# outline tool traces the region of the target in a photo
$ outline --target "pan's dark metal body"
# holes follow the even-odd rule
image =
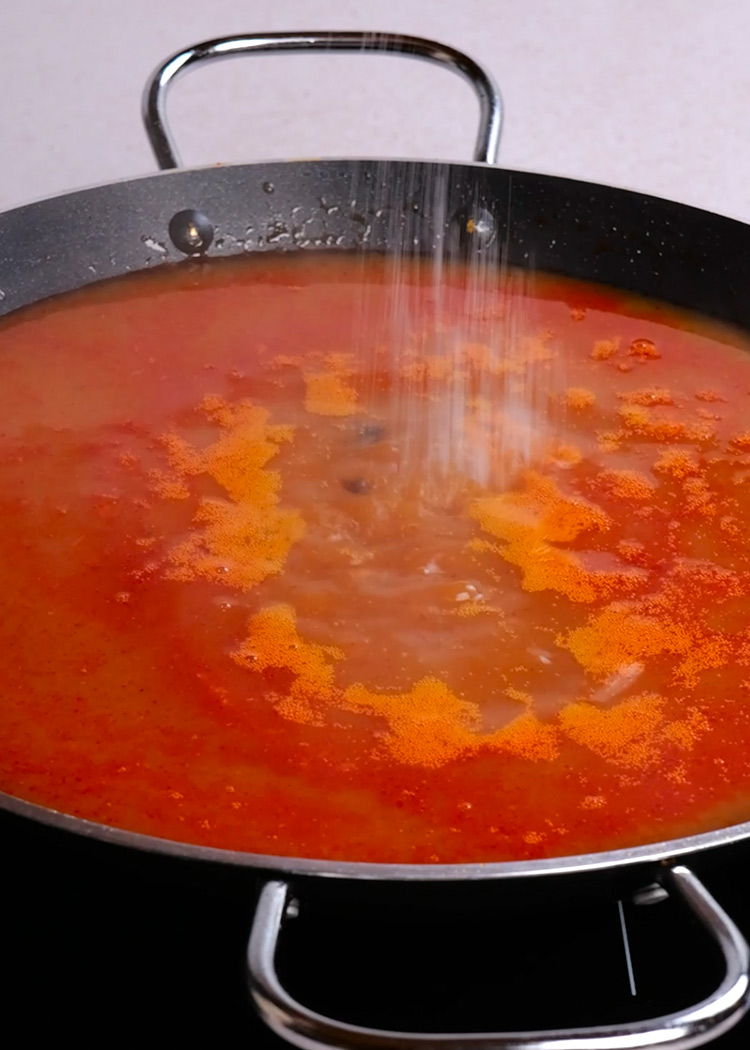
[[[301,1047],[384,1048],[485,1047],[534,1050],[636,1050],[657,1045],[688,1049],[711,1041],[737,1021],[747,1009],[750,986],[748,951],[742,936],[685,864],[705,851],[720,851],[731,863],[731,850],[750,837],[750,823],[633,849],[531,862],[441,866],[338,863],[237,853],[160,840],[94,824],[0,794],[0,807],[28,819],[132,852],[156,854],[239,875],[262,887],[248,954],[253,993],[264,1018],[280,1034]],[[495,168],[483,163],[457,165],[375,160],[330,160],[269,163],[172,171],[72,193],[0,214],[0,315],[110,277],[199,256],[217,257],[278,250],[432,254],[440,241],[466,245],[466,251],[480,253],[501,242],[506,263],[601,283],[700,312],[750,330],[750,301],[745,282],[750,270],[750,226],[706,212],[640,194],[577,181]],[[365,891],[381,902],[411,894],[458,894],[470,884],[473,894],[555,891],[633,892],[656,882],[683,898],[705,924],[725,955],[727,975],[715,994],[697,1007],[640,1024],[574,1032],[418,1035],[357,1028],[317,1016],[291,999],[274,974],[274,956],[281,925],[290,905],[290,885],[304,884],[325,892]],[[145,98],[148,131],[161,166],[174,169],[178,162],[164,118],[164,93],[172,77],[199,61],[258,50],[288,51],[312,47],[349,51],[371,47],[361,34],[306,34],[216,40],[173,56],[154,74]],[[483,112],[476,156],[492,162],[500,129],[500,101],[491,79],[463,55],[428,41],[388,36],[376,38],[375,50],[401,52],[447,64],[474,82]],[[473,238],[466,239],[466,215],[481,217]]]
[[[472,164],[456,165],[390,161],[327,160],[268,163],[172,171],[77,192],[11,210],[0,215],[0,313],[110,277],[186,258],[170,239],[169,226],[175,213],[196,208],[211,222],[215,234],[207,254],[212,258],[247,252],[290,250],[338,250],[388,252],[408,236],[413,254],[430,254],[443,221],[430,212],[430,188],[444,186],[447,220],[458,222],[468,208],[479,207],[491,212],[511,264],[608,284],[750,328],[750,298],[746,292],[750,263],[750,227],[708,212],[637,193],[567,179]]]

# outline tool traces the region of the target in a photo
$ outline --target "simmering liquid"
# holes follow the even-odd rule
[[[538,276],[531,289],[505,273],[478,303],[468,300],[466,272],[446,268],[438,310],[428,269],[415,262],[401,265],[410,305],[408,330],[393,334],[392,285],[385,262],[302,254],[179,267],[112,281],[23,311],[0,324],[0,704],[0,788],[13,795],[99,822],[181,841],[262,853],[383,862],[452,863],[573,854],[661,840],[750,819],[750,358],[746,336],[609,290]],[[443,417],[462,454],[432,460]],[[533,370],[537,393],[531,414],[523,395]]]

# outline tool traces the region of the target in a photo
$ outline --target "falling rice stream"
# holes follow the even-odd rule
[[[379,410],[378,374],[384,369],[394,378],[386,411],[400,447],[395,485],[414,491],[429,502],[449,501],[457,488],[505,491],[552,439],[554,394],[563,388],[560,362],[550,349],[536,354],[528,348],[541,332],[535,316],[533,260],[524,270],[508,265],[511,194],[505,215],[493,215],[476,195],[452,215],[449,194],[450,171],[444,166],[409,165],[401,181],[393,177],[394,166],[383,160],[374,181],[354,180],[351,196],[387,224],[388,253],[384,262],[388,308],[378,311],[368,300],[367,286],[361,293],[355,344],[380,344],[383,357],[371,365],[364,410],[376,416]],[[456,309],[455,286],[460,271],[462,284],[461,309]],[[420,261],[420,279],[416,280],[415,257]]]

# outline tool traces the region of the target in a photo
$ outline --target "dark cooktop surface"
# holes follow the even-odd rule
[[[657,1015],[696,1002],[718,985],[723,971],[715,950],[692,920],[672,901],[645,906],[595,899],[551,905],[530,889],[527,900],[504,906],[502,887],[498,887],[497,906],[473,908],[469,892],[466,908],[412,907],[391,912],[369,908],[367,892],[343,906],[306,902],[302,891],[300,917],[286,924],[278,968],[291,990],[308,1005],[351,1022],[411,1030],[519,1030],[610,1023]],[[70,847],[54,837],[29,835],[24,823],[2,816],[3,888],[4,1019],[6,1031],[25,1031],[30,1043],[45,1036],[69,1034],[85,1045],[106,1036],[190,1045],[282,1047],[253,1014],[245,984],[244,953],[254,906],[254,887],[218,886],[201,878],[184,880],[179,864],[154,873],[148,865],[122,866]],[[750,906],[746,898],[747,860],[713,867],[704,878],[708,887],[750,937]],[[713,1044],[721,1050],[750,1046],[749,1018]],[[627,933],[630,968],[623,940],[623,922]]]

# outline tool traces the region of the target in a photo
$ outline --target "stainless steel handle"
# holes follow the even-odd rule
[[[505,1033],[430,1034],[384,1031],[347,1024],[315,1013],[294,1000],[281,985],[275,969],[275,957],[282,924],[289,905],[289,887],[282,881],[267,882],[261,893],[248,945],[248,965],[252,995],[259,1011],[269,1028],[288,1042],[305,1050],[486,1050],[651,1050],[666,1047],[676,1050],[690,1050],[711,1041],[732,1027],[750,1006],[750,961],[747,945],[741,933],[693,873],[682,865],[665,871],[666,888],[682,897],[720,948],[725,961],[726,975],[714,993],[697,1005],[679,1012],[639,1022],[588,1029]]]
[[[180,158],[166,116],[166,102],[169,86],[174,79],[198,63],[234,57],[253,52],[287,53],[296,51],[369,52],[384,54],[399,54],[439,64],[463,76],[472,86],[480,102],[480,123],[473,160],[491,164],[496,161],[502,122],[502,103],[498,88],[489,73],[468,56],[448,46],[426,39],[398,34],[337,31],[338,32],[273,33],[221,38],[197,44],[173,55],[156,69],[147,83],[143,97],[143,118],[150,143],[160,169],[172,169],[180,166]]]

